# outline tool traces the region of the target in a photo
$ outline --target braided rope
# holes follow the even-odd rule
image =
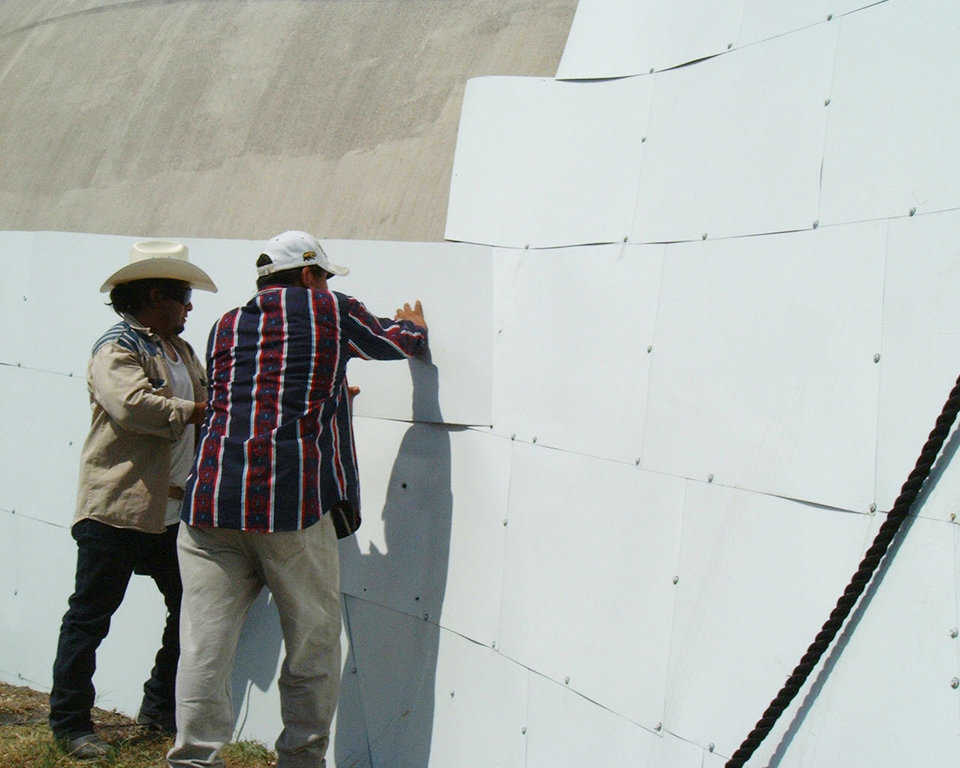
[[[922,450],[913,470],[902,487],[899,495],[871,545],[827,620],[785,683],[748,736],[725,764],[725,768],[741,768],[769,733],[780,716],[789,705],[833,640],[870,580],[917,497],[949,433],[960,408],[960,378],[958,378]]]

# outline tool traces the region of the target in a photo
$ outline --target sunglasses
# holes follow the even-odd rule
[[[184,287],[168,287],[161,291],[162,295],[185,306],[191,302],[192,294],[192,289],[188,286]]]

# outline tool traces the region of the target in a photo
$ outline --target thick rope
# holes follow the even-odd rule
[[[726,763],[724,768],[741,768],[769,733],[782,713],[790,704],[835,637],[870,580],[917,497],[951,429],[960,408],[960,378],[958,378],[923,448],[914,468],[903,485],[900,493],[874,540],[829,617],[779,692],[741,745]]]

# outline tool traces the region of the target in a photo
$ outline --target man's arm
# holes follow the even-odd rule
[[[390,360],[423,355],[428,347],[427,330],[420,301],[411,309],[409,304],[398,310],[394,320],[375,317],[360,301],[346,296],[343,316],[341,322],[348,345],[353,355],[366,359]]]
[[[136,353],[115,344],[105,344],[94,354],[89,367],[89,380],[94,398],[120,427],[131,432],[177,440],[188,424],[197,423],[203,414],[205,404],[174,397],[166,397],[154,393],[154,388],[145,374]]]

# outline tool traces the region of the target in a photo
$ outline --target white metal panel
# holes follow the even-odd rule
[[[374,765],[401,768],[421,768],[473,764],[520,768],[523,764],[523,737],[521,732],[526,706],[526,671],[491,650],[464,639],[433,624],[347,596],[346,601],[355,648],[362,703]]]
[[[500,648],[504,654],[556,681],[568,680],[572,689],[650,729],[662,719],[665,673],[674,597],[671,581],[677,565],[684,481],[644,472],[636,467],[517,443],[511,476],[510,505]]]
[[[666,729],[705,746],[712,742],[721,753],[730,755],[757,721],[823,623],[860,560],[872,518],[692,481],[687,489],[683,515],[683,530],[664,722]]]
[[[65,526],[72,521],[75,507],[80,453],[89,427],[90,412],[84,379],[22,368],[0,366],[0,419],[7,428],[7,436],[0,444],[0,505],[24,515]]]
[[[953,762],[960,746],[957,691],[950,686],[958,670],[957,640],[950,635],[957,626],[955,547],[956,527],[944,522],[919,519],[906,534],[901,547],[865,609],[856,611],[854,630],[844,630],[841,653],[833,655],[830,673],[821,683],[819,694],[808,706],[805,718],[796,725],[794,738],[782,747],[779,768],[870,768],[874,766],[945,765]],[[776,743],[765,747],[767,755]]]
[[[960,344],[960,322],[956,310],[956,297],[960,291],[960,213],[950,212],[895,221],[889,224],[883,316],[883,339],[878,439],[877,503],[883,511],[889,509],[913,466],[958,376],[957,349]],[[946,468],[919,514],[943,519],[960,511],[960,463],[954,461]]]
[[[506,509],[511,449],[510,443],[482,432],[370,419],[356,419],[355,428],[363,494],[363,523],[355,536],[340,542],[342,591],[421,618],[425,613],[435,622],[487,645],[495,640],[499,622],[501,578],[504,558]]]
[[[67,529],[17,515],[15,524],[17,551],[14,556],[16,565],[16,582],[6,582],[16,590],[12,614],[9,618],[13,631],[12,637],[5,637],[4,655],[10,654],[21,684],[48,691],[52,681],[52,670],[58,639],[61,619],[67,608],[67,601],[73,590],[76,562],[76,547]],[[112,673],[107,672],[95,677],[95,683]],[[118,667],[127,656],[116,659]],[[13,640],[11,650],[7,651],[8,640]]]
[[[531,673],[529,685],[529,703],[526,768],[552,768],[556,766],[629,766],[633,768],[701,768],[701,749],[667,734],[661,734],[639,726],[620,715],[602,707],[559,684]]]
[[[828,94],[836,41],[836,25],[823,25],[687,67],[657,75],[636,214],[630,233],[630,240],[656,242],[772,232],[809,228],[817,217],[825,119],[824,100]]]
[[[960,107],[955,99],[944,98],[960,78],[960,62],[956,55],[956,41],[960,31],[960,18],[939,0],[884,3],[839,20],[841,30],[823,169],[822,220],[828,223],[904,215],[912,208],[928,211],[960,206],[956,180],[960,170],[960,156],[953,129],[960,118]]]
[[[653,0],[580,0],[556,77],[565,79],[613,77],[646,73],[654,69],[664,69],[725,51],[735,40],[740,23],[742,0],[723,0],[717,3],[706,0],[682,0],[672,3],[664,3]]]
[[[513,305],[499,326],[495,349],[496,371],[494,424],[497,431],[546,445],[593,455],[633,461],[640,455],[650,358],[646,348],[652,344],[664,249],[662,245],[647,246],[616,244],[543,252],[525,251],[512,277],[511,298]]]
[[[356,296],[377,316],[393,318],[397,308],[421,298],[429,331],[431,365],[417,359],[408,363],[353,360],[348,371],[351,384],[360,386],[363,393],[355,402],[358,415],[462,424],[490,424],[492,405],[492,254],[489,248],[456,243],[410,243],[331,240],[323,243],[332,261],[350,266],[350,275],[329,281],[332,289]]]
[[[742,22],[738,38],[738,45],[744,45],[795,31],[807,26],[836,19],[843,14],[855,11],[872,4],[869,0],[810,0],[804,3],[798,3],[787,0],[744,0]]]
[[[467,83],[453,170],[446,231],[446,239],[519,247],[544,247],[621,241],[627,235],[636,200],[642,149],[650,102],[650,78],[636,78],[598,83],[566,83],[549,79],[489,77],[471,80]]]
[[[713,474],[717,482],[865,512],[873,494],[879,368],[873,359],[879,348],[884,224],[869,224],[763,237],[676,245],[667,248],[650,387],[642,466],[702,480]]]

